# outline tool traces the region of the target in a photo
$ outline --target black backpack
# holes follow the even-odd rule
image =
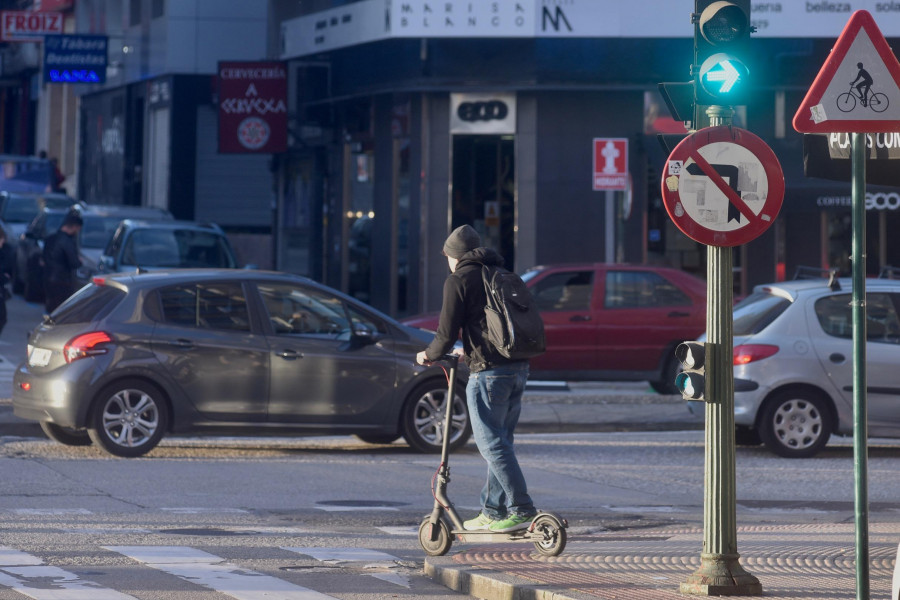
[[[516,274],[499,267],[482,265],[482,274],[487,300],[485,310],[487,329],[485,337],[497,350],[503,356],[512,360],[524,360],[544,353],[546,348],[544,325],[538,309],[523,280]]]

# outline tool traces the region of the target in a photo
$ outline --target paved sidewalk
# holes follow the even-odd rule
[[[638,532],[580,535],[571,531],[566,549],[560,556],[551,558],[539,555],[530,544],[454,545],[446,556],[425,558],[425,572],[451,589],[488,600],[670,600],[690,598],[678,592],[680,585],[699,567],[702,544],[702,528],[658,528]],[[855,544],[854,528],[851,522],[843,523],[738,527],[738,542],[741,566],[760,581],[764,597],[788,600],[852,600],[856,598]],[[900,539],[900,522],[871,524],[869,538],[871,600],[897,600],[897,590],[891,595],[894,564]],[[744,599],[759,596],[732,596]]]

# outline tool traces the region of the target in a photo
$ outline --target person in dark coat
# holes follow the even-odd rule
[[[15,258],[12,248],[7,244],[6,235],[2,228],[0,228],[0,331],[1,333],[7,322],[7,314],[6,301],[11,297],[11,293],[7,287],[12,281]]]
[[[486,330],[485,307],[487,300],[482,274],[482,265],[502,266],[503,258],[493,249],[482,247],[480,236],[470,225],[463,225],[452,232],[442,248],[451,272],[443,286],[443,302],[437,331],[432,343],[415,357],[419,364],[428,364],[451,351],[461,331],[466,363],[470,372],[466,390],[468,407],[477,448],[488,464],[487,480],[481,494],[482,510],[476,517],[463,523],[466,530],[489,530],[495,532],[508,532],[526,528],[537,512],[528,493],[525,479],[516,457],[513,445],[514,432],[521,410],[521,403],[529,371],[528,360],[511,360],[502,356],[485,337]]]
[[[59,305],[75,292],[75,270],[81,266],[76,238],[82,227],[82,218],[77,212],[71,211],[66,216],[58,231],[45,239],[43,253],[45,296],[45,304],[48,314],[52,313]]]

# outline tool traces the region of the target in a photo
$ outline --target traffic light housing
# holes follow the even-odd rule
[[[745,103],[749,92],[750,70],[748,66],[750,34],[755,30],[750,21],[750,0],[695,0],[695,11],[691,18],[694,24],[694,59],[693,68],[695,101],[702,105],[733,105]]]
[[[706,384],[705,363],[707,354],[705,343],[693,341],[686,341],[679,344],[676,348],[675,353],[682,366],[682,371],[676,376],[675,385],[685,400],[705,400],[705,388]]]

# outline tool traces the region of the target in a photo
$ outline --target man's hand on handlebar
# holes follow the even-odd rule
[[[420,365],[427,366],[432,364],[437,361],[445,359],[452,356],[459,357],[464,357],[464,349],[457,347],[451,350],[450,354],[441,357],[433,361],[428,359],[426,355],[425,351],[417,353],[416,358],[416,363]]]

